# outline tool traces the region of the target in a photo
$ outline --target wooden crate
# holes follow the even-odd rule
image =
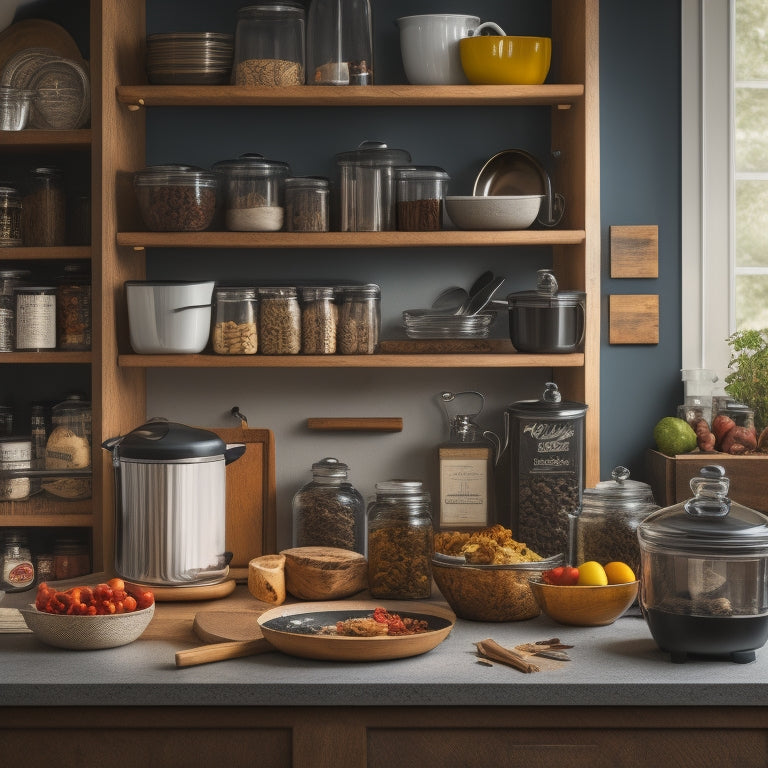
[[[720,453],[700,453],[696,452],[669,457],[655,450],[648,450],[647,457],[648,481],[652,488],[656,503],[663,507],[684,501],[692,496],[689,481],[699,473],[702,466],[713,464],[723,466],[730,481],[729,497],[734,501],[746,506],[768,514],[768,455],[732,456]]]

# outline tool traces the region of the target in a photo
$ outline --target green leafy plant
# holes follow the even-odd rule
[[[768,329],[739,331],[726,338],[731,350],[729,365],[731,372],[725,377],[725,390],[733,399],[746,405],[754,410],[756,430],[758,434],[768,425]]]

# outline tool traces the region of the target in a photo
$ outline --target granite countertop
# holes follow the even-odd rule
[[[158,603],[153,621],[140,640],[124,647],[95,651],[69,651],[46,646],[29,633],[0,633],[0,706],[56,706],[90,705],[133,706],[493,706],[506,705],[763,706],[768,704],[768,647],[758,651],[755,662],[740,665],[727,660],[696,659],[675,665],[657,648],[642,617],[627,614],[610,626],[590,628],[560,626],[544,616],[522,622],[478,623],[459,619],[447,639],[427,654],[399,660],[349,663],[308,660],[277,652],[183,668],[175,666],[175,651],[200,645],[191,629],[196,610],[227,610],[255,603],[242,585],[228,598],[202,603]],[[572,660],[529,675],[502,665],[488,667],[477,663],[474,643],[490,637],[507,647],[554,637],[574,646],[569,652]],[[23,605],[33,600],[33,592],[9,595],[0,608]]]

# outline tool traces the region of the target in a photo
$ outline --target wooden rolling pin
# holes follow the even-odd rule
[[[177,667],[185,667],[259,654],[274,650],[274,648],[264,637],[249,641],[232,641],[200,646],[176,652],[175,661]]]

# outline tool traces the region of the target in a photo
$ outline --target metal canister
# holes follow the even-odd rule
[[[521,401],[511,404],[505,411],[505,444],[509,446],[509,457],[511,526],[516,538],[545,558],[565,552],[570,558],[574,552],[573,541],[575,522],[581,508],[584,474],[585,416],[588,405],[582,403],[563,401],[556,383],[548,382],[541,399]]]

